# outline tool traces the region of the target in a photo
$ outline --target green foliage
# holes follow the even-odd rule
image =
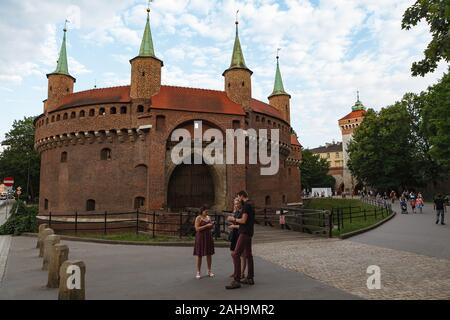
[[[417,0],[414,5],[408,8],[404,14],[402,22],[402,29],[408,30],[415,26],[424,18],[429,25],[432,36],[432,39],[424,52],[425,58],[418,62],[414,62],[411,69],[413,76],[421,75],[422,76],[435,70],[440,60],[450,61],[450,37],[449,33],[450,29],[450,4],[449,0]]]
[[[39,192],[40,162],[40,156],[34,149],[34,124],[33,126],[34,117],[27,117],[22,120],[14,121],[12,129],[5,135],[5,140],[1,143],[5,148],[0,155],[0,179],[11,176],[15,178],[15,187],[21,186],[24,193],[24,198],[27,198],[27,184],[28,186],[28,192],[31,198],[35,198]]]
[[[316,187],[334,187],[336,183],[334,177],[328,175],[329,168],[329,164],[325,159],[321,159],[318,155],[314,155],[311,151],[307,150],[302,150],[302,165],[301,163],[300,168],[302,175],[302,188],[306,189],[310,189]]]
[[[448,73],[439,83],[419,95],[410,93],[405,94],[402,100],[376,113],[373,109],[368,111],[362,124],[355,132],[353,141],[349,147],[349,167],[353,174],[363,183],[381,190],[421,187],[430,182],[437,182],[445,176],[450,168],[450,78]]]
[[[25,232],[37,232],[37,220],[36,218],[38,210],[36,206],[26,206],[23,201],[19,201],[14,204],[11,210],[11,214],[5,224],[0,227],[0,235],[19,235]]]
[[[429,140],[429,154],[438,164],[450,171],[450,73],[447,73],[439,83],[429,88],[427,93],[422,93],[422,98],[424,101],[421,113],[423,120],[421,123],[421,129],[424,136]]]

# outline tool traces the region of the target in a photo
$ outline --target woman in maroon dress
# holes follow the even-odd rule
[[[207,257],[208,277],[215,277],[211,270],[212,260],[212,256],[215,253],[214,248],[214,243],[212,235],[212,230],[214,226],[214,223],[211,219],[208,214],[208,208],[204,205],[200,210],[199,214],[195,220],[195,225],[196,233],[194,249],[194,256],[197,256],[197,270],[196,279],[201,279],[201,271],[202,259],[205,255]]]

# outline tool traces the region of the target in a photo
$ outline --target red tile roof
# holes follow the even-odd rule
[[[131,101],[130,94],[130,86],[122,86],[120,87],[114,87],[98,89],[94,89],[75,93],[65,96],[62,100],[61,105],[58,109],[62,109],[80,106],[97,104],[114,103],[126,103]]]
[[[261,101],[255,99],[251,99],[250,104],[251,109],[255,112],[262,113],[279,119],[283,119],[282,114],[276,109],[270,105]]]
[[[291,137],[291,145],[293,145],[297,146],[302,147],[298,140],[297,136],[294,134],[292,134]]]
[[[356,118],[362,117],[364,115],[366,111],[364,110],[356,110],[358,111],[353,111],[344,117],[339,120],[339,121],[344,120]]]
[[[241,115],[245,115],[243,108],[229,99],[224,91],[220,91],[190,88],[169,86],[162,86],[160,92],[156,95],[152,97],[152,108],[196,112],[207,112],[223,114]]]
[[[229,99],[224,91],[191,88],[171,86],[161,86],[160,92],[152,98],[152,107],[156,109],[178,110],[183,111],[200,112],[239,115],[245,115],[243,108]],[[127,103],[131,102],[130,93],[130,86],[121,86],[106,88],[89,90],[75,93],[65,96],[62,100],[59,110],[68,108],[88,105],[112,103]],[[268,104],[253,98],[250,103],[250,107],[256,112],[268,115],[279,119],[283,119],[282,114],[276,109]]]

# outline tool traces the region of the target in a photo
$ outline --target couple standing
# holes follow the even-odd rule
[[[241,283],[250,285],[254,285],[254,268],[252,252],[252,239],[254,232],[254,227],[255,215],[254,208],[250,202],[246,191],[240,191],[237,195],[236,199],[241,205],[239,210],[236,205],[233,216],[229,216],[227,220],[232,224],[230,228],[236,237],[231,244],[232,255],[234,267],[233,280],[230,285],[226,286],[226,289],[237,289],[241,287]],[[214,227],[214,223],[210,218],[208,214],[208,208],[205,206],[200,209],[200,213],[195,222],[196,236],[194,250],[194,256],[197,256],[197,279],[202,278],[200,273],[202,262],[202,257],[207,256],[208,272],[208,277],[215,277],[211,269],[212,261],[212,256],[214,253],[214,244],[211,231]],[[245,258],[248,270],[247,278],[241,279],[241,257]]]

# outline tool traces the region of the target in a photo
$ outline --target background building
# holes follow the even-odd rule
[[[335,189],[338,193],[344,191],[343,188],[343,151],[342,142],[335,142],[331,143],[327,143],[325,146],[321,146],[310,150],[312,153],[320,156],[320,158],[325,159],[329,164],[330,168],[328,174],[334,177],[336,181]]]
[[[351,193],[353,194],[357,192],[357,189],[361,189],[356,180],[351,174],[350,170],[348,168],[348,163],[349,159],[348,152],[348,145],[352,139],[354,130],[360,126],[363,120],[366,109],[360,100],[358,91],[356,104],[352,107],[352,111],[344,117],[339,120],[338,123],[342,133],[343,155],[343,188],[346,193]]]

